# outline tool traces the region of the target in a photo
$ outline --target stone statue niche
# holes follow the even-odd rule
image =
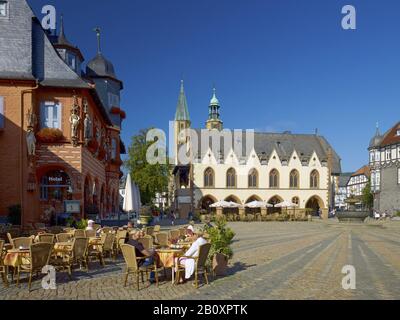
[[[33,109],[29,109],[27,116],[27,129],[26,140],[27,144],[28,158],[31,159],[35,157],[36,155],[36,144],[35,129],[37,125],[37,118],[36,114],[31,110]]]
[[[84,133],[85,145],[87,146],[92,138],[93,138],[92,126],[92,122],[89,114],[87,113],[86,112],[84,123]]]
[[[79,115],[80,111],[80,108],[78,104],[76,96],[74,96],[74,102],[73,106],[71,110],[71,115],[69,120],[71,125],[71,137],[72,143],[76,148],[78,145],[79,140],[78,131],[81,119]]]

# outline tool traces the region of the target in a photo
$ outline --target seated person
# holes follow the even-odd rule
[[[93,220],[89,220],[88,223],[88,227],[87,225],[86,231],[95,231],[94,227],[95,223]]]
[[[143,245],[143,244],[138,241],[142,236],[142,231],[135,231],[130,233],[129,237],[130,237],[127,243],[135,248],[136,257],[139,258],[146,258],[138,260],[138,265],[139,267],[143,266],[145,267],[150,266],[154,264],[154,259],[155,251],[153,250],[146,250]],[[153,283],[155,282],[155,276],[154,272],[150,272],[150,282]]]
[[[186,239],[188,240],[193,237],[195,233],[194,231],[194,227],[191,225],[189,225],[186,230]]]
[[[184,257],[197,257],[198,257],[199,253],[200,246],[201,246],[207,243],[207,241],[204,237],[204,235],[201,231],[193,235],[193,240],[195,241],[190,248],[184,255],[185,256],[179,259],[179,264],[185,267],[185,279],[188,280],[191,278],[194,273],[195,269],[195,260],[193,259],[188,259]],[[185,280],[181,279],[179,283],[184,283]]]

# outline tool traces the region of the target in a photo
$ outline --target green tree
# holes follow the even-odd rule
[[[374,204],[374,196],[372,192],[371,185],[371,180],[369,180],[366,186],[363,191],[362,198],[362,202],[365,208],[368,209],[372,209]]]
[[[149,148],[154,142],[146,142],[147,132],[152,129],[143,129],[136,135],[132,137],[132,142],[128,152],[129,158],[125,163],[125,165],[131,173],[132,178],[138,186],[140,190],[142,203],[145,205],[151,205],[154,198],[157,193],[161,193],[168,192],[169,172],[169,168],[168,163],[164,164],[149,164],[146,158],[147,152]]]

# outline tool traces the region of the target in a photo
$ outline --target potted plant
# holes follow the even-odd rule
[[[146,226],[150,225],[153,219],[151,208],[152,207],[146,206],[145,206],[141,208],[140,213],[140,223],[145,226]]]
[[[43,129],[39,131],[36,135],[38,141],[44,143],[55,143],[60,141],[64,139],[63,133],[61,130],[52,128],[43,128]]]
[[[208,234],[211,245],[210,258],[209,265],[211,263],[214,274],[218,276],[225,276],[227,272],[228,261],[233,257],[233,251],[231,247],[232,241],[235,235],[235,233],[229,228],[226,227],[227,223],[224,217],[219,217],[215,222],[215,227],[210,227],[206,226],[204,231]]]

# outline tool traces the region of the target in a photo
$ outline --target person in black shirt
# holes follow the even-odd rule
[[[138,260],[138,263],[139,267],[143,266],[145,267],[150,266],[154,264],[154,259],[155,251],[150,249],[148,250],[144,248],[143,244],[138,241],[139,240],[141,236],[141,231],[131,232],[129,241],[127,243],[135,248],[136,257],[141,258],[146,258]],[[154,272],[150,272],[150,282],[153,283],[155,282],[155,276]]]

